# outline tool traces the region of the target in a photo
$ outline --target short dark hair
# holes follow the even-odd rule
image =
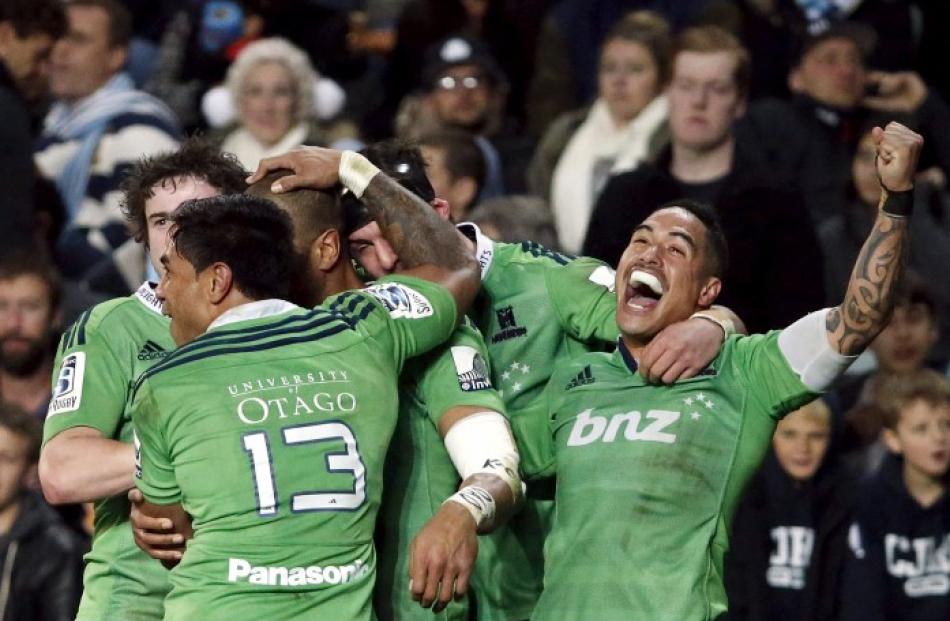
[[[124,5],[117,0],[68,0],[65,7],[89,7],[100,8],[107,14],[109,23],[108,33],[109,47],[114,48],[118,47],[127,48],[132,38],[133,30],[131,13]]]
[[[154,196],[155,188],[166,182],[175,184],[178,179],[191,177],[203,180],[225,194],[240,193],[246,189],[247,172],[234,155],[222,152],[209,141],[198,138],[190,138],[181,144],[178,149],[140,158],[120,184],[124,194],[121,208],[131,234],[137,242],[147,242],[147,223],[145,211],[145,203]]]
[[[332,229],[343,231],[345,224],[338,194],[323,190],[301,188],[275,195],[270,189],[275,181],[293,173],[288,169],[280,169],[269,172],[264,178],[247,187],[245,194],[261,198],[271,201],[290,215],[294,231],[294,238],[307,246],[325,231]]]
[[[707,235],[706,251],[711,275],[721,278],[728,268],[729,259],[728,244],[718,211],[708,204],[688,198],[683,198],[666,202],[657,208],[654,212],[671,208],[680,208],[688,212],[699,220],[704,225]]]
[[[47,288],[51,311],[54,312],[59,309],[62,292],[62,280],[58,271],[45,249],[31,246],[11,250],[0,255],[0,281],[11,280],[21,276],[33,276],[41,280]]]
[[[0,401],[0,427],[9,431],[13,434],[27,439],[27,457],[30,463],[35,463],[39,457],[42,435],[42,426],[39,420],[19,406],[7,401]]]
[[[183,202],[171,215],[173,226],[171,233],[175,251],[192,265],[199,273],[217,261],[227,264],[233,273],[234,284],[244,295],[255,300],[287,297],[293,259],[292,224],[288,215],[267,199],[239,194],[231,194]]]
[[[424,136],[418,140],[419,145],[440,149],[444,154],[445,167],[453,181],[466,177],[474,179],[477,185],[476,197],[484,184],[486,173],[486,165],[484,155],[472,135],[468,132],[456,129],[442,131]]]
[[[23,38],[38,34],[46,34],[55,40],[63,36],[67,28],[67,20],[62,3],[58,0],[4,0],[0,5],[0,22],[11,22],[17,36]]]
[[[389,139],[370,144],[359,151],[385,174],[416,196],[428,203],[435,199],[435,192],[426,174],[425,161],[416,143],[400,139]],[[348,192],[343,194],[343,207],[347,224],[346,230],[347,234],[367,224],[372,219],[364,205]]]
[[[933,370],[924,368],[908,375],[896,375],[887,377],[877,392],[881,396],[879,405],[881,412],[884,427],[894,430],[899,422],[902,410],[908,405],[916,401],[922,401],[933,407],[938,407],[950,404],[950,379]]]

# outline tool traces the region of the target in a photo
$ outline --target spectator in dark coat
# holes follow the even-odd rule
[[[778,424],[773,442],[773,450],[767,457],[760,471],[750,484],[737,511],[733,524],[732,546],[725,559],[725,583],[730,603],[727,621],[834,621],[838,612],[838,582],[847,549],[847,535],[852,517],[852,483],[828,451],[832,430],[831,411],[820,398],[790,415]]]
[[[718,28],[705,27],[684,31],[678,41],[669,93],[672,145],[654,165],[643,164],[637,170],[611,178],[596,205],[582,253],[615,264],[629,241],[630,222],[640,222],[660,204],[684,198],[710,203],[719,211],[730,248],[731,259],[725,275],[721,303],[733,309],[745,322],[752,333],[783,327],[812,310],[824,306],[823,282],[814,276],[823,269],[817,238],[797,193],[763,167],[754,151],[735,140],[730,126],[744,112],[748,73],[748,55],[735,38]]]
[[[75,537],[37,494],[26,491],[26,482],[37,461],[41,434],[40,423],[33,416],[10,404],[0,402],[0,618],[4,621],[70,621],[75,618],[81,591],[82,551]]]
[[[42,96],[47,88],[47,62],[54,42],[65,30],[66,22],[61,3],[55,0],[4,0],[0,5],[0,122],[0,176],[3,180],[3,191],[0,195],[0,250],[6,251],[17,245],[32,241],[34,213],[34,183],[35,173],[32,155],[31,117],[29,107],[31,101]]]

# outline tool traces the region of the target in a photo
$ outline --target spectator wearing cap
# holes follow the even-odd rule
[[[406,137],[413,138],[441,129],[452,128],[465,131],[474,136],[485,157],[487,172],[482,198],[487,198],[507,192],[516,192],[524,189],[524,172],[534,146],[522,133],[514,120],[506,114],[507,79],[484,43],[477,38],[453,36],[435,45],[428,51],[423,71],[425,92],[415,122],[410,122],[403,133]]]
[[[73,0],[66,4],[68,24],[67,33],[54,46],[51,57],[50,88],[55,101],[44,122],[43,132],[36,146],[34,159],[41,172],[56,184],[67,210],[67,224],[57,244],[57,263],[66,279],[107,297],[126,295],[142,281],[145,271],[145,256],[140,247],[129,237],[119,207],[122,194],[119,187],[123,174],[141,156],[175,148],[181,135],[177,121],[169,109],[154,97],[134,89],[131,78],[124,71],[131,32],[131,15],[117,0]]]
[[[931,91],[915,72],[886,73],[866,70],[865,59],[874,46],[876,37],[872,29],[857,23],[837,22],[821,33],[807,36],[802,42],[798,59],[788,76],[788,83],[793,95],[792,101],[766,99],[754,104],[738,128],[739,139],[759,149],[767,164],[799,183],[813,218],[820,223],[834,214],[834,207],[839,204],[850,182],[851,158],[857,144],[863,120],[873,111],[902,116],[905,123],[924,135],[935,161],[945,172],[950,171],[950,110],[937,94]]]
[[[548,128],[535,153],[528,172],[528,184],[531,191],[549,201],[553,210],[562,248],[571,253],[580,252],[594,204],[609,176],[634,169],[643,161],[652,160],[668,142],[668,105],[664,90],[669,80],[671,48],[669,25],[659,14],[648,11],[633,12],[618,22],[608,34],[601,52],[598,74],[598,97],[591,106],[562,115]]]
[[[456,130],[447,130],[421,137],[418,142],[419,148],[425,161],[426,173],[437,196],[447,201],[450,208],[450,217],[453,222],[465,222],[468,213],[478,200],[484,183],[485,175],[485,162],[482,153],[473,137],[464,131]]]

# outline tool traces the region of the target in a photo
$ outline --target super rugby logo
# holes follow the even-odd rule
[[[381,301],[393,318],[417,319],[432,316],[434,311],[431,304],[427,298],[410,287],[397,283],[384,283],[368,287],[364,290]]]
[[[85,358],[86,354],[82,352],[75,352],[63,358],[60,371],[50,403],[47,416],[54,415],[77,410],[81,403],[84,376]]]

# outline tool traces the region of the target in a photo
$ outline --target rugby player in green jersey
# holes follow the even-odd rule
[[[307,194],[307,192],[298,192],[276,197],[284,203],[282,207],[290,214],[295,222],[295,244],[297,252],[295,290],[304,297],[320,298],[333,292],[350,288],[359,284],[345,256],[340,253],[338,226],[319,226],[319,219],[315,220],[312,213],[315,200],[304,195],[291,198],[293,194]],[[503,419],[501,428],[488,426],[490,432],[503,435],[500,453],[486,453],[487,446],[470,446],[469,450],[451,451],[453,458],[461,458],[459,470],[469,472],[462,489],[453,499],[457,502],[446,504],[440,513],[458,512],[468,521],[481,527],[490,526],[492,513],[496,511],[499,517],[509,511],[520,485],[515,472],[513,480],[498,476],[499,469],[510,471],[517,468],[516,454]],[[452,585],[457,582],[458,591],[464,591],[465,576],[453,571],[453,550],[446,548],[445,538],[437,531],[431,538],[436,549],[413,560],[424,569],[420,582],[430,591],[429,600],[439,597],[443,604],[452,596]],[[463,435],[473,430],[486,428],[482,419],[477,427],[472,425],[476,418],[484,419],[484,411],[477,414],[466,412],[464,416],[448,421],[449,413],[442,416],[440,427],[450,427],[446,437],[446,445],[451,445],[452,434],[460,431]],[[381,201],[387,204],[398,204],[399,198],[387,193],[393,188],[374,180],[365,191],[368,202]],[[355,302],[350,293],[339,297],[332,307],[337,312],[343,312]],[[171,599],[187,598],[188,591],[186,587],[173,592]],[[373,474],[372,483],[377,484],[380,468],[367,466],[366,471]],[[412,257],[411,241],[406,238],[399,245]],[[185,554],[187,573],[192,571],[194,554]],[[378,434],[386,435],[386,418],[379,422]],[[394,219],[394,227],[404,226],[409,223],[406,218]],[[336,603],[329,611],[347,610],[347,604]],[[249,189],[251,194],[259,194],[261,183]],[[437,237],[423,232],[422,238],[429,242]],[[452,381],[458,385],[460,380],[453,370]],[[491,437],[482,437],[486,445],[492,446]],[[422,207],[428,217],[435,217],[427,208]],[[174,312],[174,303],[168,301],[170,312]],[[332,537],[332,533],[323,532],[320,537]],[[306,611],[305,605],[298,605],[298,611]],[[352,372],[356,377],[366,369]],[[274,179],[265,179],[266,186]],[[201,491],[196,489],[195,494],[201,496]],[[298,528],[304,528],[305,524],[299,523]],[[488,459],[498,463],[487,464]],[[499,502],[495,503],[495,497],[501,497]],[[416,225],[413,230],[423,231]],[[281,608],[289,612],[292,608]],[[506,461],[512,464],[506,468]],[[446,264],[444,257],[440,262]]]
[[[58,350],[53,379],[53,394],[44,428],[44,443],[39,464],[40,479],[46,499],[54,504],[95,501],[93,545],[85,559],[84,590],[77,619],[129,621],[163,618],[162,601],[169,587],[166,570],[136,547],[128,521],[130,508],[124,494],[133,487],[134,455],[130,417],[126,404],[130,385],[139,374],[166,356],[175,347],[152,284],[146,282],[131,296],[108,301],[87,310],[63,336]],[[223,156],[213,146],[189,140],[179,150],[143,159],[129,172],[124,184],[124,213],[136,239],[143,243],[155,267],[165,247],[168,217],[181,201],[243,190],[245,173],[235,159]]]
[[[622,337],[614,354],[586,354],[557,370],[545,391],[549,411],[539,418],[531,459],[521,456],[526,477],[556,476],[556,518],[545,548],[545,585],[532,620],[547,621],[595,618],[599,620],[706,621],[725,615],[728,606],[722,578],[729,526],[742,489],[761,461],[779,418],[823,392],[886,325],[909,245],[908,227],[913,179],[922,139],[907,128],[894,123],[874,130],[883,193],[876,222],[857,260],[843,304],[813,313],[778,332],[728,339],[708,373],[668,386],[650,386],[636,372],[640,355],[662,328],[712,304],[719,292],[726,255],[725,238],[711,207],[680,200],[660,208],[636,227],[617,269],[617,321]]]
[[[467,237],[460,242],[475,251],[482,268],[482,291],[472,311],[478,325],[491,339],[488,345],[494,385],[500,386],[517,437],[522,413],[539,404],[541,391],[557,363],[616,339],[614,273],[609,267],[598,261],[568,257],[528,242],[521,244],[497,243],[483,236],[474,225],[460,225]],[[542,545],[550,520],[550,503],[529,502],[523,511],[480,543],[475,579],[479,619],[510,621],[528,618],[541,589]],[[708,316],[673,326],[657,338],[647,352],[643,373],[652,380],[668,381],[700,372],[719,350],[726,327],[715,326],[738,320],[730,311],[710,310]],[[448,219],[449,209],[444,201],[425,194],[425,173],[404,143],[383,143],[364,150],[368,158],[432,205],[441,217]],[[401,257],[381,234],[376,224],[372,222],[350,236],[352,254],[373,277],[380,277],[400,267]],[[312,178],[304,148],[289,157],[262,163],[262,168],[288,167],[299,173],[295,180],[285,180],[287,189],[308,184]],[[416,580],[412,594],[425,602]]]

